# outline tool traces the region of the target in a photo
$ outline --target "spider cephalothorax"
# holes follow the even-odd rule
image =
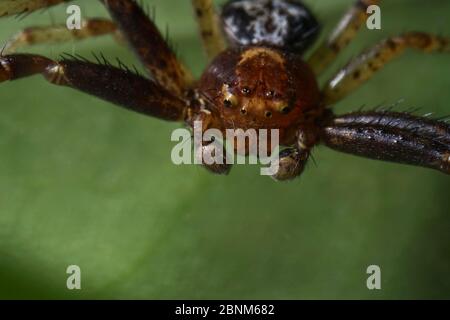
[[[330,107],[364,83],[386,64],[410,48],[426,52],[450,52],[450,38],[419,32],[409,32],[384,40],[355,58],[337,73],[320,90],[315,78],[333,62],[339,52],[347,46],[367,19],[367,8],[372,5],[379,5],[382,0],[357,0],[339,23],[330,37],[315,50],[305,62],[301,54],[312,44],[321,28],[309,9],[299,0],[230,0],[223,8],[220,18],[215,12],[212,0],[192,0],[207,55],[213,60],[199,81],[195,81],[189,71],[176,57],[154,24],[134,0],[100,0],[110,12],[113,20],[91,19],[84,22],[82,30],[71,31],[59,26],[28,28],[9,41],[0,56],[0,81],[12,80],[40,73],[51,83],[72,87],[132,110],[166,120],[186,122],[190,127],[202,120],[202,130],[215,129],[222,132],[228,129],[274,129],[279,131],[280,144],[286,147],[279,154],[279,170],[272,176],[277,180],[292,179],[301,173],[313,147],[320,143],[339,151],[371,158],[428,167],[450,174],[450,126],[445,122],[404,113],[378,110],[352,113],[341,116],[335,116]],[[12,50],[24,45],[71,38],[77,39],[116,32],[126,39],[154,80],[147,79],[131,71],[119,61],[119,68],[114,67],[102,56],[95,64],[77,56],[70,56],[58,61],[31,54],[12,54]],[[0,2],[0,16],[33,10],[67,1],[20,0]],[[224,163],[202,163],[214,173],[228,173],[231,165]],[[212,139],[196,146],[200,152],[211,149]]]
[[[219,118],[223,129],[229,128],[256,129],[268,129],[275,128],[280,130],[280,143],[284,145],[293,144],[294,134],[300,126],[314,120],[312,114],[317,116],[322,111],[319,107],[319,90],[313,72],[300,56],[280,51],[274,48],[260,46],[226,50],[218,56],[203,75],[199,84],[199,91],[210,103],[210,109],[213,115]]]

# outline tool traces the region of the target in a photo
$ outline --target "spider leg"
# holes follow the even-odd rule
[[[0,3],[0,17],[1,17],[28,12],[34,11],[39,9],[48,7],[56,5],[64,2],[71,1],[69,0],[2,0]]]
[[[378,5],[381,0],[357,0],[354,4],[345,14],[341,19],[328,39],[317,48],[308,59],[308,63],[313,69],[318,76],[335,60],[338,55],[354,38],[361,27],[366,21],[368,16],[367,9],[370,5]]]
[[[226,49],[226,42],[221,31],[219,20],[219,18],[213,5],[212,0],[192,0],[192,4],[194,8],[197,21],[203,44],[206,53],[209,59],[211,59],[221,52]]]
[[[0,56],[0,81],[13,80],[37,74],[43,75],[47,81],[57,85],[68,86],[98,97],[133,111],[167,120],[178,121],[183,121],[186,113],[186,103],[158,84],[127,70],[116,68],[109,65],[102,65],[80,60],[70,60],[54,61],[42,56],[27,54],[16,54],[12,55]]]
[[[376,72],[393,59],[398,57],[408,48],[416,49],[426,53],[439,52],[450,52],[450,37],[442,37],[425,33],[417,32],[409,32],[399,36],[386,39],[350,61],[350,62],[328,81],[323,90],[322,94],[325,105],[329,105],[334,103],[346,96],[372,77]]]
[[[113,19],[130,45],[134,50],[141,61],[158,83],[176,94],[180,94],[191,85],[193,81],[192,76],[185,66],[179,61],[155,25],[134,0],[100,0],[105,5]]]
[[[334,118],[322,128],[320,134],[322,142],[329,147],[338,151],[374,159],[432,168],[450,175],[450,125],[444,122],[397,112],[374,112],[356,112]]]
[[[2,51],[9,54],[15,52],[18,48],[40,44],[51,43],[59,43],[74,40],[80,40],[88,38],[110,34],[115,34],[116,39],[120,41],[120,35],[115,25],[112,21],[100,18],[84,20],[80,30],[69,30],[66,25],[49,26],[39,27],[30,27],[25,29],[18,33],[9,40]]]

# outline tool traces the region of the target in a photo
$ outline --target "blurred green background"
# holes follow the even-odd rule
[[[67,88],[49,85],[40,76],[0,84],[0,298],[54,298],[223,299],[398,298],[450,298],[450,178],[430,170],[368,160],[338,153],[319,146],[314,153],[317,166],[311,162],[301,178],[289,183],[278,183],[260,175],[258,166],[235,166],[228,177],[213,176],[198,166],[174,166],[170,160],[171,131],[179,126],[122,110],[95,98]],[[364,104],[368,107],[405,100],[401,107],[422,107],[422,113],[433,112],[442,116],[450,113],[450,56],[408,52],[403,58],[389,65],[368,84],[335,107],[338,113],[356,109]],[[409,30],[419,30],[450,35],[450,2],[441,0],[384,0],[381,31],[364,30],[334,66],[334,70],[365,47],[387,36]],[[188,0],[147,0],[156,10],[156,22],[161,28],[170,27],[171,37],[184,61],[199,75],[205,65]],[[90,57],[91,50],[138,64],[131,53],[107,36],[77,43],[39,46],[24,50],[57,58],[61,52],[73,52]],[[64,22],[66,16],[64,4],[43,13],[35,13],[21,21],[11,17],[0,20],[0,38],[2,42],[24,26]],[[324,24],[322,37],[330,31],[353,0],[309,0],[309,4]],[[369,291],[366,287],[366,267],[372,264],[380,265],[382,273],[382,290]],[[82,290],[66,290],[66,267],[73,264],[80,265],[82,272]],[[78,0],[84,17],[106,16],[105,10],[96,1]]]

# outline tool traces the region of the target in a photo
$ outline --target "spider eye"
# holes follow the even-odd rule
[[[291,110],[292,109],[288,106],[284,106],[280,109],[281,113],[286,114],[290,112]]]
[[[236,96],[235,96],[231,94],[226,94],[223,102],[225,107],[230,108],[237,106],[238,102]]]
[[[251,93],[251,89],[247,87],[243,87],[245,88],[242,88],[241,92],[246,95],[249,95]]]
[[[232,102],[230,101],[232,100],[226,99],[223,101],[225,107],[230,108],[233,106]]]
[[[266,97],[269,98],[273,98],[275,96],[275,92],[272,90],[266,92]]]

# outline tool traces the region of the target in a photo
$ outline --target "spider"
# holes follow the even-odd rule
[[[314,42],[320,31],[320,26],[313,14],[301,1],[285,0],[242,0],[228,1],[218,15],[211,0],[191,0],[208,60],[212,60],[200,79],[195,80],[189,71],[178,59],[152,21],[135,0],[101,0],[113,19],[91,19],[85,21],[81,30],[71,31],[59,26],[29,28],[21,32],[8,42],[0,58],[0,82],[40,74],[50,83],[71,87],[106,100],[128,109],[165,120],[183,122],[192,128],[194,121],[202,121],[202,130],[214,128],[224,132],[227,128],[258,129],[279,129],[280,145],[285,147],[279,154],[279,170],[271,176],[276,180],[290,180],[301,174],[314,146],[320,143],[338,151],[375,159],[433,168],[450,175],[450,125],[441,120],[415,116],[410,113],[385,110],[359,111],[336,116],[330,107],[367,81],[388,62],[400,56],[408,47],[426,52],[450,52],[450,38],[419,32],[408,32],[382,41],[353,59],[339,71],[320,89],[316,79],[351,41],[367,19],[367,6],[380,4],[381,0],[358,0],[348,10],[330,36],[305,60],[302,55]],[[126,40],[152,77],[146,78],[123,67],[115,67],[107,63],[93,63],[79,56],[63,57],[59,62],[34,54],[16,54],[11,52],[18,47],[43,42],[85,38],[104,34],[118,34]],[[0,3],[0,16],[27,12],[61,3],[68,0],[18,0]],[[202,164],[216,174],[227,174],[232,167],[228,164]],[[200,152],[207,151],[211,144],[206,142],[197,147]]]

